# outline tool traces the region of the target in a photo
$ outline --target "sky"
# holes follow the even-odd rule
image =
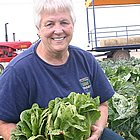
[[[4,42],[5,40],[5,23],[7,23],[8,41],[13,41],[13,33],[15,33],[15,37],[16,41],[20,40],[23,41],[29,41],[34,42],[38,39],[37,32],[33,20],[33,0],[0,0],[0,42]],[[102,8],[104,7],[95,7],[95,17],[96,27],[104,27],[121,26],[136,25],[140,25],[140,6],[136,5],[138,6],[128,6],[108,8],[108,7]],[[88,43],[87,19],[85,3],[85,0],[73,0],[74,9],[76,17],[76,22],[75,26],[73,40],[72,38],[71,44],[83,48],[87,47]],[[93,14],[93,13],[92,9],[89,9],[89,14],[90,30],[94,29]]]

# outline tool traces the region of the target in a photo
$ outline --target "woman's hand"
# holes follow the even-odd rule
[[[91,130],[91,137],[86,140],[98,140],[100,137],[102,133],[102,132],[101,128],[95,125],[92,125]]]
[[[3,121],[0,120],[0,133],[2,136],[4,140],[9,140],[11,135],[10,132],[12,130],[16,128],[16,124],[12,123],[7,123]]]

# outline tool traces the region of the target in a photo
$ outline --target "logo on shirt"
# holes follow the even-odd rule
[[[91,86],[90,82],[89,77],[84,77],[86,78],[83,78],[79,80],[83,88],[86,92],[89,92],[89,90]]]

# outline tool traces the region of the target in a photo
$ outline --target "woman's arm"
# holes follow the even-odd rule
[[[101,118],[100,116],[99,120],[97,120],[93,126],[91,128],[91,132],[92,130],[91,137],[87,140],[98,140],[101,134],[102,133],[107,122],[108,116],[108,106],[107,102],[105,102],[101,104],[100,105],[98,108],[99,111],[100,109],[101,113]]]
[[[10,131],[16,128],[16,124],[12,123],[7,123],[3,121],[0,120],[0,136],[1,134],[4,140],[9,140],[10,138]]]

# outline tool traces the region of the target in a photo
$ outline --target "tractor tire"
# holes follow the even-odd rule
[[[113,60],[115,61],[124,60],[122,61],[126,60],[129,60],[130,59],[130,55],[128,51],[124,50],[117,50],[119,51],[115,51],[113,55]]]
[[[0,66],[0,74],[4,71],[4,67],[1,63]]]

